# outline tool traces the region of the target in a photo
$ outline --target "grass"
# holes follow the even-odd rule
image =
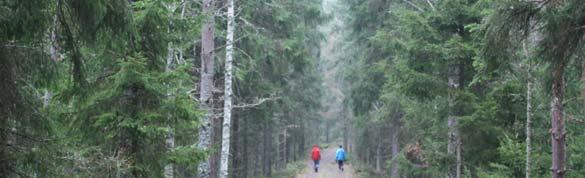
[[[279,178],[288,178],[293,177],[306,168],[305,160],[299,160],[301,161],[294,162],[287,165],[285,169],[274,172],[272,176],[270,177]],[[264,177],[256,177],[259,178],[266,178]]]
[[[356,177],[359,178],[383,178],[383,175],[380,174],[375,171],[370,167],[361,163],[358,162],[353,164],[353,167],[356,173]]]

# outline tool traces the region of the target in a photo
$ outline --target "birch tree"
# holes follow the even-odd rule
[[[233,59],[234,37],[235,22],[234,5],[234,0],[228,0],[227,9],[228,7],[227,18],[228,22],[227,23],[226,49],[225,72],[224,110],[223,108],[224,114],[222,132],[222,140],[220,166],[220,178],[228,178],[228,169],[230,153],[230,137],[232,113],[232,94],[233,96],[232,87]]]
[[[531,142],[532,132],[532,127],[533,107],[532,103],[533,93],[533,84],[534,80],[532,72],[534,68],[531,61],[529,61],[526,70],[527,75],[526,88],[526,138],[525,143],[526,141],[525,172],[525,178],[531,178],[531,156],[532,146]],[[526,43],[523,43],[523,49],[524,55],[528,61],[530,58]]]

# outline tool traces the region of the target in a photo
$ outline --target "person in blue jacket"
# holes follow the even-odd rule
[[[338,164],[338,168],[342,171],[344,170],[343,166],[345,159],[345,154],[346,154],[341,144],[339,147],[339,149],[337,149],[335,159],[336,157],[336,161]]]

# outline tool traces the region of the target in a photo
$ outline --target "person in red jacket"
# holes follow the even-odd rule
[[[315,172],[318,172],[319,164],[319,162],[321,158],[320,150],[317,144],[315,144],[314,143],[313,148],[311,152],[312,154],[312,158],[314,162],[314,168]]]

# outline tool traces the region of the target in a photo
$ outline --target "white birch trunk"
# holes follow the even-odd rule
[[[213,117],[213,110],[212,108],[213,104],[212,100],[213,96],[212,89],[213,91],[214,69],[214,50],[215,46],[214,41],[214,28],[215,24],[214,13],[214,0],[203,0],[202,7],[202,13],[206,17],[202,26],[201,43],[201,65],[200,90],[200,100],[199,100],[201,108],[207,114],[201,119],[202,124],[199,129],[199,139],[198,148],[205,151],[210,151],[211,139],[212,139],[211,134],[213,128],[211,124],[211,120]],[[198,178],[210,178],[210,156],[207,159],[198,164]]]
[[[527,73],[526,98],[527,98],[526,102],[526,153],[525,172],[525,176],[526,178],[530,178],[531,176],[531,148],[532,126],[532,111],[533,113],[532,104],[532,96],[533,80],[532,71],[533,67],[530,61],[526,69]],[[523,45],[524,54],[527,60],[530,60],[529,52],[528,51],[526,41]]]
[[[232,103],[232,87],[233,59],[234,33],[235,23],[234,4],[234,0],[228,0],[227,29],[226,53],[225,70],[225,77],[224,106],[224,114],[222,136],[222,140],[220,164],[220,178],[228,178],[228,169],[230,152],[230,140]]]

